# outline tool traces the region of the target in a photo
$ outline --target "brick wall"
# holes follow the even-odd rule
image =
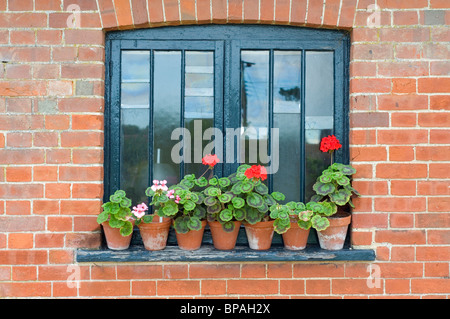
[[[449,264],[450,256],[450,75],[449,46],[450,2],[446,0],[146,0],[0,0],[0,297],[181,296],[280,297],[381,297],[448,298],[450,294]],[[100,210],[103,188],[104,31],[196,23],[258,23],[348,29],[352,31],[350,78],[351,160],[358,169],[355,186],[363,195],[355,201],[352,228],[352,243],[357,248],[374,248],[378,258],[374,263],[354,262],[310,263],[210,263],[74,264],[74,248],[98,248],[101,239],[96,217]],[[378,286],[367,285],[369,265],[381,278]],[[72,274],[79,274],[80,287],[67,285],[66,280]],[[82,12],[71,13],[74,4],[79,6]],[[376,2],[380,11],[368,10]]]

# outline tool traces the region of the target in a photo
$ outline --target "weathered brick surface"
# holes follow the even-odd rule
[[[289,1],[181,0],[114,1],[110,0],[0,0],[0,297],[149,297],[251,296],[275,298],[288,297],[435,297],[450,297],[449,271],[450,251],[450,139],[449,2],[445,0],[380,0],[376,1],[364,0]],[[78,265],[74,268],[74,249],[81,247],[96,248],[100,243],[100,233],[94,217],[100,210],[103,189],[104,31],[197,23],[260,23],[329,28],[342,28],[351,31],[350,102],[350,142],[352,162],[358,170],[354,183],[363,196],[355,200],[352,229],[352,243],[355,248],[373,248],[378,255],[374,264],[349,262],[327,263],[207,263]],[[75,271],[81,281],[79,287],[68,285],[65,281]],[[376,285],[368,284],[367,277],[375,270],[379,270],[380,280]],[[81,12],[71,12],[74,5],[80,7]]]

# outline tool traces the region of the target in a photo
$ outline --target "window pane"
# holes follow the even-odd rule
[[[320,173],[330,164],[330,154],[321,152],[319,148],[321,139],[333,133],[334,94],[334,61],[333,52],[320,52],[310,51],[306,53],[306,86],[305,117],[306,167],[306,177],[305,199],[308,201],[313,194],[312,187]]]
[[[210,142],[209,140],[203,140],[203,135],[205,130],[214,126],[214,53],[207,51],[186,51],[185,56],[185,112],[184,114],[185,126],[189,131],[191,135],[191,163],[185,163],[185,174],[195,174],[199,176],[205,171],[205,167],[201,162],[205,148]]]
[[[284,159],[289,159],[288,164],[279,165],[278,172],[273,175],[273,189],[281,192],[286,195],[286,201],[301,201],[300,194],[300,163],[301,163],[300,154],[301,141],[300,140],[300,124],[301,120],[300,115],[301,55],[301,51],[274,51],[274,68],[273,91],[274,98],[273,127],[279,130],[279,146],[273,145],[273,151],[278,151],[280,162]]]
[[[149,140],[149,102],[150,88],[149,84],[150,64],[150,51],[122,51],[121,108],[120,130],[121,138],[120,157],[121,161],[120,170],[120,188],[126,191],[128,197],[135,201],[144,201],[146,197],[142,190],[148,186],[149,172],[148,168]]]
[[[240,157],[242,161],[248,164],[259,164],[263,165],[268,164],[267,151],[267,147],[263,147],[268,142],[269,112],[269,51],[247,51],[243,50],[241,53],[241,125],[244,131],[241,134],[240,140],[241,146],[241,152]]]
[[[153,116],[153,179],[163,180],[167,180],[169,185],[176,184],[180,178],[179,165],[172,160],[171,155],[172,148],[176,142],[171,140],[171,135],[173,130],[180,127],[181,109],[181,51],[155,51],[154,57]]]

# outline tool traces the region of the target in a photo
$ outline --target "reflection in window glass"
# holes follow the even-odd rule
[[[263,165],[267,164],[268,160],[266,156],[257,156],[261,154],[268,154],[267,147],[263,150],[259,149],[264,145],[267,145],[268,138],[269,116],[269,51],[249,51],[243,50],[241,53],[241,126],[244,130],[241,134],[240,140],[241,146],[241,152],[240,157],[242,162],[249,164],[259,164]]]
[[[149,159],[148,157],[149,151],[148,147],[149,141],[149,106],[150,88],[149,84],[150,64],[150,55],[149,51],[122,51],[122,58],[121,100],[120,155],[121,160],[120,173],[120,186],[134,202],[139,201],[143,201],[147,198],[141,191],[148,186],[149,174],[148,163]]]
[[[334,98],[334,59],[333,52],[308,51],[306,54],[306,73],[305,130],[306,171],[305,200],[308,201],[313,194],[312,187],[320,173],[330,164],[330,157],[328,153],[324,153],[319,150],[321,138],[332,134],[333,130]]]
[[[172,148],[176,142],[171,140],[172,131],[180,126],[181,108],[181,51],[154,51],[154,58],[153,112],[153,179],[162,180],[167,180],[169,185],[175,184],[179,181],[180,175],[179,165],[174,162],[171,157]]]
[[[201,162],[202,157],[204,156],[203,151],[210,141],[202,139],[205,130],[214,126],[214,53],[207,51],[186,51],[185,56],[185,109],[184,116],[185,128],[188,129],[191,135],[191,163],[185,163],[185,174],[195,174],[199,176],[205,171],[205,167]],[[201,133],[201,138],[197,135]]]
[[[300,109],[301,65],[301,51],[274,51],[274,65],[273,94],[274,98],[273,123],[273,127],[279,130],[279,143],[278,150],[274,144],[273,151],[279,151],[279,159],[289,159],[289,165],[280,165],[278,171],[273,177],[273,189],[281,192],[286,195],[286,201],[301,201],[300,194],[300,162],[301,164],[300,151],[301,144],[300,137],[300,122],[301,124]]]

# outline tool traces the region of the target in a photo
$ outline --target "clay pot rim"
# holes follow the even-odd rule
[[[351,221],[351,213],[347,212],[342,212],[329,217],[328,218],[330,225],[329,227],[342,226],[349,225]]]
[[[142,222],[138,225],[137,225],[139,229],[144,228],[142,229],[149,228],[163,228],[170,227],[172,223],[171,219],[166,221],[160,222],[156,222],[146,223]]]

